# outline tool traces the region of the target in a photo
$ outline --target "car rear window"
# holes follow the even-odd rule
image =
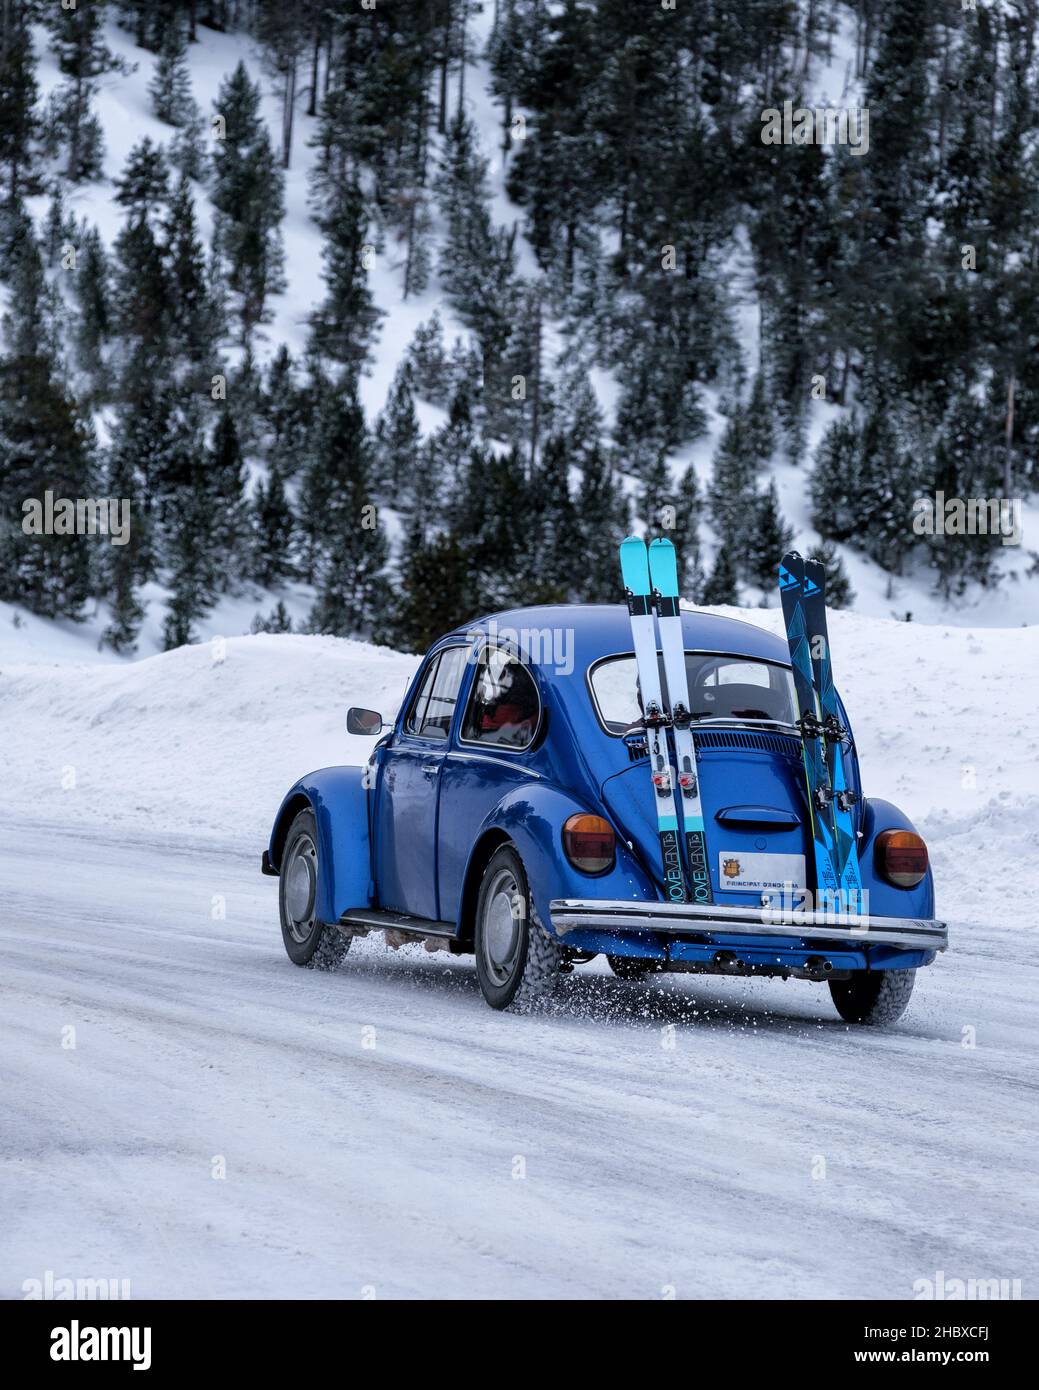
[[[750,722],[766,720],[792,724],[796,722],[796,705],[791,670],[776,663],[723,654],[686,652],[686,666],[691,712],[697,720],[722,719]],[[599,719],[610,734],[623,734],[641,726],[642,710],[634,655],[620,655],[597,663],[589,673],[593,699]],[[661,689],[667,691],[662,660],[660,664]]]

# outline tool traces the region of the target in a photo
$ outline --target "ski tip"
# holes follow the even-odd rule
[[[655,537],[650,544],[650,550],[661,548],[668,548],[673,549],[673,543],[670,538],[662,537]]]
[[[648,594],[650,586],[648,550],[642,537],[632,535],[624,539],[619,548],[619,552],[623,581],[627,590],[637,594]]]

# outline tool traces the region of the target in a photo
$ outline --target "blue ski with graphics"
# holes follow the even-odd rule
[[[831,807],[835,833],[836,867],[843,905],[850,911],[859,912],[862,882],[857,850],[857,842],[852,810],[856,795],[848,785],[845,769],[845,742],[850,736],[842,721],[833,680],[825,602],[825,568],[820,561],[806,560],[804,564],[803,604],[823,732],[826,761],[832,795]]]
[[[678,783],[693,901],[709,905],[713,900],[692,722],[681,620],[676,552],[671,539],[658,537],[649,545],[649,564],[668,694],[669,713],[675,750]]]
[[[813,842],[816,877],[816,908],[839,904],[840,885],[833,814],[833,794],[824,744],[824,733],[813,676],[812,650],[804,602],[805,562],[798,553],[788,553],[779,565],[779,587],[794,680]]]
[[[647,546],[639,536],[629,536],[620,545],[620,556],[625,595],[629,611],[651,773],[662,860],[664,888],[670,902],[689,902],[680,846],[678,818],[666,730],[669,722],[663,706]]]

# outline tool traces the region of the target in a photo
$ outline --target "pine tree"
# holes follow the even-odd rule
[[[168,28],[159,54],[149,92],[153,112],[159,120],[176,127],[184,127],[198,112],[192,95],[190,75],[187,60],[187,49],[184,33],[179,23],[174,22]]]
[[[319,352],[346,366],[353,373],[359,373],[370,350],[379,316],[375,307],[368,279],[367,255],[367,218],[360,186],[355,181],[347,181],[326,191],[318,219],[323,235],[324,276],[327,287],[326,298],[315,314],[312,322],[314,345]]]
[[[407,488],[407,480],[414,471],[418,460],[422,437],[413,397],[413,369],[410,361],[406,356],[399,365],[392,384],[384,412],[380,415],[376,428],[377,475],[394,494],[403,487]]]
[[[169,176],[167,163],[162,147],[154,144],[146,135],[130,152],[121,177],[116,182],[116,202],[126,209],[133,220],[148,220],[169,200]]]
[[[750,532],[754,523],[756,463],[748,437],[743,410],[737,409],[728,423],[715,455],[709,497],[709,508],[716,536],[728,552],[728,560],[740,574],[745,566],[750,540]]]
[[[29,17],[22,7],[13,7],[4,17],[3,40],[0,44],[0,170],[5,198],[9,205],[16,205],[23,194],[38,192],[37,176],[39,159],[37,144],[40,134],[40,118],[37,106],[38,90]]]
[[[294,632],[294,625],[283,600],[279,600],[266,617],[258,613],[254,617],[250,629],[252,634],[266,633],[281,634]]]
[[[43,616],[79,619],[90,588],[91,538],[72,534],[41,534],[24,531],[23,524],[31,519],[22,504],[33,499],[42,507],[47,489],[57,498],[91,498],[95,464],[95,441],[91,425],[62,385],[49,334],[42,284],[42,268],[35,245],[27,242],[22,249],[20,272],[15,279],[4,327],[9,351],[0,361],[0,599],[21,603]]]
[[[620,540],[629,532],[629,511],[626,499],[618,485],[616,476],[602,447],[574,430],[569,438],[582,440],[575,448],[575,455],[582,459],[582,479],[575,503],[575,550],[580,556],[580,573],[576,581],[577,595],[582,602],[613,602],[618,596],[617,551]]]
[[[42,246],[46,262],[51,267],[57,266],[69,245],[76,246],[76,228],[75,219],[66,209],[60,186],[56,185],[46,218],[43,225]]]
[[[451,392],[448,361],[444,342],[442,320],[435,310],[429,320],[419,326],[407,351],[407,360],[411,366],[415,394],[430,403],[446,408]]]
[[[675,547],[680,594],[688,596],[699,594],[703,586],[704,578],[702,569],[699,539],[699,524],[701,512],[701,500],[694,466],[689,465],[683,473],[677,491],[675,505],[675,526],[668,532]]]
[[[854,418],[842,418],[830,425],[816,449],[810,483],[811,515],[812,522],[823,537],[841,541],[849,540],[856,532],[859,520],[858,493],[860,443],[858,428]]]
[[[131,398],[148,383],[165,377],[170,355],[169,332],[173,296],[163,249],[148,221],[143,219],[129,219],[117,238],[114,247],[113,313],[116,348],[113,359],[117,371],[119,395],[124,399]]]
[[[835,609],[850,608],[854,601],[855,594],[851,586],[841,557],[834,542],[825,541],[812,547],[809,557],[818,561],[824,566],[825,576],[827,606]]]
[[[534,524],[530,534],[532,556],[537,560],[530,572],[530,580],[533,586],[532,601],[565,602],[572,598],[583,568],[583,558],[574,547],[576,520],[574,505],[570,493],[569,478],[572,461],[565,436],[554,434],[548,440],[535,468],[530,487]]]
[[[284,288],[284,260],[279,227],[284,214],[284,179],[273,154],[267,129],[260,112],[260,88],[252,83],[243,62],[221,86],[214,109],[224,122],[224,136],[215,141],[213,156],[214,182],[212,196],[217,213],[214,226],[214,249],[227,275],[229,287],[236,297],[244,342],[267,313],[269,297]]]
[[[370,490],[370,447],[362,411],[353,386],[347,381],[324,401],[319,421],[317,448],[305,480],[301,506],[316,553],[314,568],[317,592],[309,621],[314,632],[338,635],[382,636],[388,617],[388,591],[384,571],[389,553]]]
[[[300,466],[313,416],[313,407],[310,394],[296,383],[296,364],[287,346],[281,343],[268,370],[259,405],[260,414],[267,431],[265,450],[269,464],[285,478],[293,476]]]
[[[251,559],[252,537],[246,493],[246,472],[234,416],[225,404],[220,410],[210,448],[206,484],[211,504],[211,533],[224,589],[231,589]]]
[[[421,520],[416,517],[404,536],[397,593],[392,611],[389,630],[393,645],[404,651],[423,652],[437,637],[462,623],[476,611],[470,596],[472,588],[468,550],[464,541],[451,532],[437,532],[427,535]]]
[[[250,577],[266,588],[276,587],[295,575],[293,555],[295,531],[295,520],[280,469],[272,465],[266,483],[261,480],[257,485],[252,501],[254,543]]]
[[[127,544],[108,547],[101,567],[102,593],[108,597],[111,619],[102,634],[101,643],[122,654],[132,653],[136,648],[138,634],[145,610],[140,600],[138,584],[152,573],[150,527],[143,505],[140,439],[132,412],[123,407],[117,414],[107,456],[107,490],[110,497],[128,500],[130,505],[130,536]]]
[[[110,384],[104,350],[112,335],[113,321],[111,270],[108,256],[97,228],[92,226],[85,234],[73,281],[78,313],[75,336],[79,365],[90,381],[92,396],[102,398],[107,395]]]
[[[736,570],[729,545],[723,544],[716,557],[714,566],[704,586],[700,602],[707,606],[738,605],[739,599]]]
[[[90,108],[100,77],[108,71],[122,70],[122,65],[104,43],[105,0],[79,0],[75,7],[49,6],[44,10],[60,71],[68,80],[51,95],[46,118],[51,142],[67,148],[65,175],[73,184],[101,175],[104,146],[100,122]]]
[[[194,200],[189,180],[182,174],[171,200],[165,223],[166,255],[170,280],[176,288],[170,307],[170,329],[173,345],[189,366],[191,382],[200,387],[217,368],[216,339],[221,328],[219,313],[210,294],[203,247],[197,229]]]
[[[748,579],[762,589],[767,598],[775,589],[780,558],[789,551],[793,541],[793,532],[782,519],[775,481],[771,479],[766,489],[755,500],[752,527],[748,540],[746,571]]]

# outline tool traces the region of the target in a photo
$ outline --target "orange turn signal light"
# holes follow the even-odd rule
[[[582,813],[568,817],[563,827],[563,844],[568,859],[580,871],[591,874],[603,873],[613,865],[615,850],[615,833],[609,822],[597,815]]]
[[[922,838],[914,832],[902,830],[887,830],[878,835],[875,846],[875,861],[880,872],[890,883],[903,888],[913,888],[921,882],[928,870],[928,851]]]

